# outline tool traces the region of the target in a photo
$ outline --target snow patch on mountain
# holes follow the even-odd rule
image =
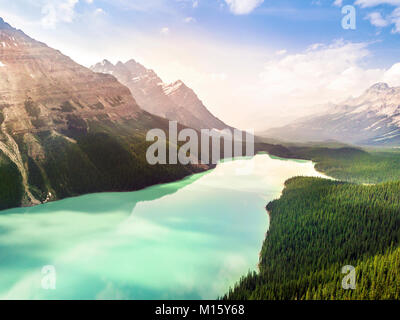
[[[145,111],[149,112],[161,117],[176,121],[184,125],[197,129],[220,129],[231,128],[213,115],[209,111],[198,97],[193,90],[186,86],[181,80],[168,84],[164,83],[153,70],[147,68],[132,59],[125,63],[119,62],[115,65],[105,60],[91,67],[93,71],[98,72],[112,74],[123,84],[127,86],[138,103]]]
[[[400,87],[391,87],[385,83],[377,83],[371,87],[358,97],[348,99],[342,103],[331,106],[331,110],[321,115],[310,117],[294,123],[288,126],[269,130],[262,134],[277,138],[281,138],[289,140],[320,140],[335,139],[344,142],[363,144],[400,144],[400,135],[398,132],[400,128]]]
[[[183,84],[183,82],[179,80],[171,84],[163,84],[163,90],[166,95],[170,95],[175,93]]]

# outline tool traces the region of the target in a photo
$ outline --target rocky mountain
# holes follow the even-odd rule
[[[364,92],[361,96],[355,98],[351,98],[339,104],[332,106],[329,111],[321,115],[306,118],[284,127],[271,129],[263,133],[263,135],[292,141],[320,141],[332,139],[344,142],[366,145],[386,145],[391,146],[400,144],[400,87],[391,87],[385,83],[377,83]]]
[[[159,183],[174,181],[193,173],[209,169],[213,165],[150,165],[146,159],[146,151],[153,142],[146,141],[146,135],[150,129],[156,128],[168,133],[169,121],[163,117],[156,116],[140,108],[129,89],[118,81],[112,74],[97,73],[76,63],[68,57],[12,27],[0,18],[0,210],[12,207],[28,206],[73,196],[96,192],[123,191],[135,190]],[[118,63],[118,74],[126,73],[126,79],[131,79],[133,73],[138,75],[140,84],[149,84],[137,95],[142,102],[150,97],[158,96],[160,100],[155,106],[166,108],[165,117],[171,113],[184,123],[189,123],[196,127],[222,128],[226,126],[210,114],[192,91],[180,82],[165,86],[154,73],[131,61],[123,65]],[[255,151],[267,151],[279,156],[291,156],[290,151],[283,147],[257,142]],[[179,124],[178,131],[184,127]]]
[[[13,28],[0,17],[0,209],[14,206],[36,204],[41,202],[90,192],[132,190],[156,183],[175,180],[199,169],[188,166],[150,166],[145,159],[146,146],[145,135],[150,128],[168,128],[167,121],[144,111],[139,107],[128,88],[118,82],[113,75],[94,72],[78,64],[60,52],[31,38],[21,31]],[[134,64],[128,64],[133,71]]]
[[[221,130],[230,127],[211,114],[192,89],[187,86],[180,80],[170,84],[165,84],[157,75],[153,70],[146,69],[143,65],[131,59],[125,63],[119,62],[115,65],[106,60],[104,60],[91,67],[93,71],[101,73],[110,74],[116,77],[120,82],[128,87],[138,103],[143,109],[151,113],[171,120],[175,120],[184,125],[197,129],[216,129]]]

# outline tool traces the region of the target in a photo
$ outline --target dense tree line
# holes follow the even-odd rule
[[[150,143],[145,141],[144,132],[131,126],[116,125],[110,122],[92,122],[88,124],[89,131],[85,132],[71,127],[65,134],[76,141],[74,144],[62,137],[43,132],[38,135],[39,140],[45,151],[45,156],[42,161],[36,161],[37,166],[42,169],[45,185],[54,192],[57,198],[61,198],[94,192],[113,191],[130,191],[140,189],[154,184],[174,181],[200,170],[192,166],[174,165],[149,165],[146,159],[146,151]],[[32,184],[39,189],[44,188],[39,179],[32,180]]]
[[[22,178],[15,164],[0,152],[0,210],[6,209],[20,205],[23,193]]]
[[[383,182],[400,180],[400,152],[395,149],[368,150],[368,152],[360,149],[346,147],[338,148],[314,147],[290,147],[289,150],[299,158],[313,160],[316,164],[316,169],[330,176],[343,181],[372,184]]]
[[[267,208],[270,213],[270,228],[262,248],[258,273],[251,273],[242,279],[225,297],[231,299],[324,299],[369,298],[373,299],[400,298],[399,268],[400,214],[400,182],[393,182],[370,186],[359,185],[316,178],[296,177],[287,181],[281,198],[269,203]],[[358,277],[356,290],[346,291],[341,286],[342,275],[341,268],[346,265],[352,265],[357,268]]]

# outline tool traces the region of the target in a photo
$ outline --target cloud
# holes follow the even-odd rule
[[[98,16],[100,15],[104,15],[105,13],[105,12],[102,8],[98,8],[94,10],[94,14]]]
[[[185,17],[183,21],[186,23],[189,23],[196,22],[196,19],[192,17],[186,17],[186,19]]]
[[[279,50],[274,53],[279,56],[284,55],[288,52],[287,51],[286,49],[281,49],[283,50]]]
[[[343,0],[335,0],[333,4],[335,6],[341,7],[343,4]]]
[[[160,33],[164,35],[168,35],[170,32],[169,28],[167,27],[163,27],[160,31]]]
[[[393,30],[392,28],[392,33],[400,33],[400,0],[356,0],[354,4],[359,6],[363,8],[370,8],[386,4],[387,5],[391,5],[397,7],[393,12],[385,17],[384,18],[380,12],[373,12],[368,14],[365,19],[370,21],[371,24],[377,27],[386,27],[390,25],[394,25]],[[334,4],[339,6],[342,4],[343,0],[335,0]]]
[[[400,33],[400,8],[396,8],[392,13],[389,18],[392,24],[394,24],[394,28],[392,30],[393,33]]]
[[[382,81],[387,83],[391,85],[392,86],[400,86],[400,63],[395,63],[391,68],[386,71],[383,77],[383,79]]]
[[[43,15],[41,22],[42,26],[48,28],[52,28],[56,26],[60,22],[65,22],[69,23],[72,22],[75,16],[75,6],[78,4],[79,0],[64,0],[60,1],[49,1],[43,6],[41,11]]]
[[[263,0],[225,0],[231,12],[237,15],[248,14],[263,3],[265,1]]]
[[[280,111],[288,118],[293,118],[316,112],[315,105],[322,105],[332,102],[340,102],[351,96],[357,96],[374,83],[386,81],[393,85],[400,85],[400,64],[394,66],[388,70],[367,68],[364,67],[365,59],[370,56],[367,43],[355,43],[338,40],[328,45],[320,44],[313,45],[301,53],[276,57],[266,62],[263,70],[260,74],[260,85],[254,89],[260,93],[258,99],[269,102],[270,107]]]
[[[366,19],[369,20],[372,25],[379,27],[384,27],[388,26],[390,22],[383,17],[382,16],[380,12],[372,12],[366,16]]]
[[[385,17],[382,16],[380,12],[373,12],[369,14],[364,18],[368,20],[369,20],[371,24],[377,27],[386,27],[390,25],[394,25],[393,30],[392,28],[392,33],[400,33],[400,7],[398,8],[397,8],[390,14]]]
[[[391,5],[396,6],[400,5],[400,0],[358,0],[354,3],[364,8],[378,6],[378,5],[387,4]]]

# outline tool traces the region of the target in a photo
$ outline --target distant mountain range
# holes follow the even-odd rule
[[[339,104],[331,106],[329,111],[315,116],[302,119],[283,127],[271,129],[261,133],[262,136],[293,141],[311,141],[336,140],[344,142],[362,145],[378,145],[395,146],[400,145],[400,87],[391,87],[385,83],[377,83],[364,92],[362,95],[356,98],[351,98]]]
[[[179,80],[171,84],[165,84],[153,70],[146,69],[144,66],[132,59],[125,63],[119,62],[114,65],[106,59],[90,68],[92,70],[99,73],[110,74],[116,77],[120,82],[128,87],[141,108],[151,113],[168,119],[177,121],[186,126],[197,129],[214,129],[221,130],[230,127],[222,121],[215,117],[204,105],[192,89]]]

